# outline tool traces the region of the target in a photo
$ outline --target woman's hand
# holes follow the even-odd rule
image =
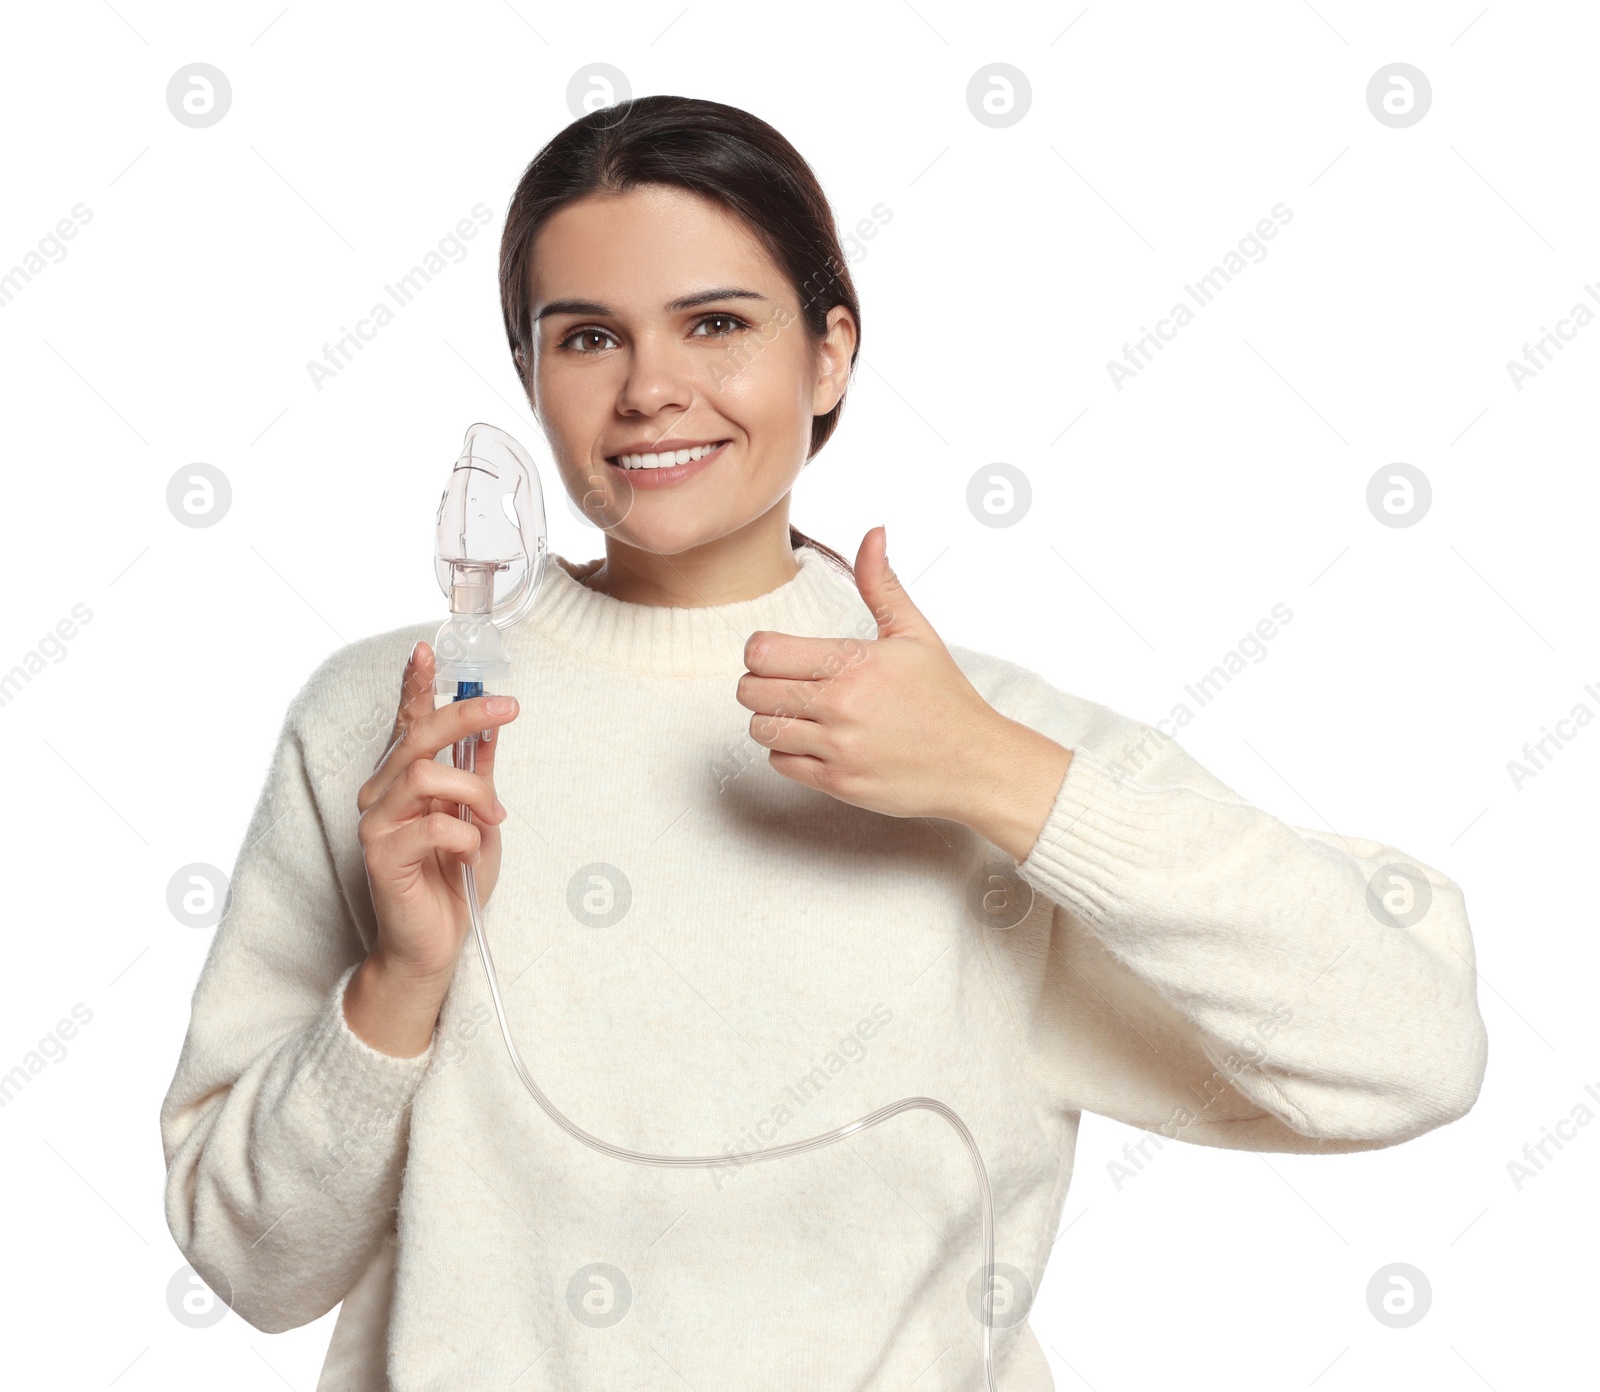
[[[926,618],[916,609],[886,561],[884,527],[870,529],[863,540],[854,567],[858,590],[879,625],[876,639],[809,638],[764,631],[753,632],[744,649],[747,668],[735,688],[738,703],[753,712],[749,734],[769,750],[769,763],[779,774],[850,804],[892,816],[936,817],[959,821],[1021,861],[1030,853],[1065,775],[1072,751],[994,710],[972,686]]]
[[[494,795],[493,772],[497,739],[479,740],[474,773],[435,761],[434,756],[471,732],[497,729],[516,718],[517,702],[506,696],[477,697],[434,708],[435,657],[428,643],[418,643],[405,669],[400,702],[390,746],[358,794],[359,834],[378,925],[378,940],[368,960],[379,959],[387,975],[440,988],[447,986],[470,921],[462,880],[462,863],[474,865],[481,902],[487,903],[497,880],[501,853],[500,826],[507,814]],[[475,821],[470,825],[457,815],[461,804],[470,807]]]

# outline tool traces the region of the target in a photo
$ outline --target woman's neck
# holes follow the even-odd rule
[[[765,595],[795,577],[798,569],[788,537],[787,508],[779,506],[762,518],[717,540],[669,555],[634,546],[607,536],[606,556],[595,569],[578,577],[586,587],[624,602],[655,606],[700,607],[724,604]]]

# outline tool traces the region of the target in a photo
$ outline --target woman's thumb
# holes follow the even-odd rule
[[[859,593],[876,620],[879,639],[894,635],[916,635],[931,630],[925,618],[916,608],[889,564],[886,553],[886,527],[880,524],[865,535],[853,568]]]

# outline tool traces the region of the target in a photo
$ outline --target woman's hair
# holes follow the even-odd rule
[[[708,100],[654,94],[597,110],[571,123],[546,144],[527,167],[510,202],[500,249],[499,273],[503,319],[519,377],[526,383],[534,358],[529,287],[532,252],[538,232],[561,207],[589,195],[623,193],[642,185],[671,185],[702,196],[741,218],[788,276],[801,306],[801,324],[814,348],[824,338],[830,309],[843,304],[857,323],[857,342],[849,364],[852,374],[859,347],[860,309],[827,199],[807,162],[775,128],[741,109]],[[828,413],[814,417],[808,462],[833,434],[843,406],[843,396]],[[810,546],[853,578],[853,569],[844,557],[790,525],[790,547]]]

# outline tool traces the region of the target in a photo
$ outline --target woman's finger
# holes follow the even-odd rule
[[[430,672],[425,696],[417,696],[410,707],[414,717],[400,723],[399,736],[361,792],[357,803],[364,811],[411,763],[434,760],[439,752],[474,733],[487,729],[495,730],[517,717],[516,699],[504,696],[477,697],[451,702],[432,709],[431,653],[425,665],[420,658],[414,671],[418,681],[425,666]]]
[[[472,750],[472,771],[487,783],[491,799],[496,797],[494,775],[497,752],[502,741],[498,727],[490,725],[487,729],[481,730]]]
[[[482,733],[475,751],[475,765],[477,772],[489,779],[492,787],[495,761],[497,752],[502,741],[502,736],[498,728],[491,727]]]
[[[480,858],[481,836],[477,827],[445,812],[434,812],[398,826],[379,837],[367,847],[366,856],[369,871],[382,876],[393,876],[422,863],[437,851],[463,863],[477,864]]]
[[[746,671],[736,683],[735,698],[739,705],[755,712],[770,714],[779,712],[809,717],[825,684],[819,680],[761,677]]]
[[[408,728],[433,708],[433,688],[435,661],[431,648],[426,642],[418,641],[402,672],[401,692],[395,720],[386,754],[398,743]]]
[[[761,714],[752,715],[749,725],[750,736],[758,743],[770,749],[792,754],[819,757],[826,753],[825,732],[817,722],[792,716]]]
[[[485,730],[497,731],[516,717],[518,708],[515,698],[502,695],[488,695],[453,701],[430,710],[407,730],[397,753],[408,749],[411,757],[432,758],[458,741]]]
[[[426,641],[415,644],[402,672],[401,691],[389,742],[358,794],[357,807],[363,812],[378,798],[393,779],[402,761],[397,757],[407,731],[433,708],[434,654]]]
[[[434,761],[419,759],[411,763],[402,774],[397,775],[379,798],[363,815],[362,821],[373,823],[368,835],[381,835],[399,824],[431,815],[435,799],[450,805],[469,807],[476,819],[490,826],[497,825],[506,815],[504,810],[496,811],[496,799],[491,785],[479,774]]]

